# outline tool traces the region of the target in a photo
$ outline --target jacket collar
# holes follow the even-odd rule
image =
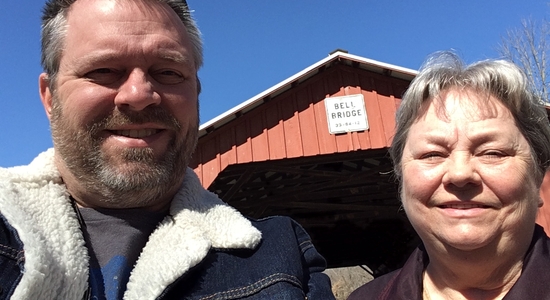
[[[170,210],[170,216],[166,217],[149,239],[132,272],[125,295],[125,299],[153,299],[159,296],[165,289],[203,259],[211,248],[223,249],[254,248],[261,241],[261,233],[245,218],[233,208],[225,204],[214,194],[204,189],[196,175],[191,169],[187,170],[182,186],[173,201]]]
[[[51,149],[39,155],[30,165],[0,170],[0,210],[9,223],[16,228],[21,239],[25,246],[25,272],[14,294],[14,299],[33,299],[47,297],[44,291],[52,293],[52,298],[77,299],[83,294],[87,286],[88,270],[88,255],[75,213],[71,206],[68,195],[53,161],[54,151]],[[162,221],[151,235],[138,260],[131,274],[124,299],[155,299],[172,283],[203,260],[211,248],[226,249],[255,248],[261,240],[261,234],[249,221],[233,208],[224,203],[214,194],[204,189],[195,173],[188,168],[182,185],[172,202],[169,215]]]
[[[87,287],[88,275],[88,254],[75,212],[70,202],[65,188],[53,162],[53,149],[41,154],[28,165],[4,169],[0,169],[0,211],[11,226],[15,228],[24,247],[24,271],[20,281],[13,293],[12,299],[81,299]]]

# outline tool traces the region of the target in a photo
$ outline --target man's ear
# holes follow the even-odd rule
[[[49,78],[48,74],[44,73],[39,74],[39,92],[41,100],[42,103],[46,112],[48,119],[51,119],[52,101],[52,95],[51,91],[49,87]]]

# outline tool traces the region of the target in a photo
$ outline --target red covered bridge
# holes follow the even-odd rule
[[[300,222],[310,233],[318,249],[326,257],[330,267],[357,265],[367,265],[378,275],[400,266],[411,250],[419,241],[402,210],[398,199],[396,182],[392,176],[392,165],[387,152],[394,132],[395,112],[400,103],[402,95],[417,72],[413,70],[371,60],[337,50],[324,59],[201,126],[198,146],[192,165],[206,188],[218,194],[221,198],[247,215],[255,218],[271,215],[288,215]],[[541,193],[549,205],[544,206],[538,219],[548,230],[550,226],[550,175]],[[367,119],[358,121],[357,114],[365,114]]]

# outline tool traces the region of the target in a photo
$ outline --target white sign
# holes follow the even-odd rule
[[[329,131],[332,134],[369,130],[369,128],[363,95],[361,94],[354,95],[326,98],[324,100],[327,116]]]

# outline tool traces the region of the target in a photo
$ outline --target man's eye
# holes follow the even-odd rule
[[[179,72],[174,70],[170,70],[164,69],[166,70],[160,70],[153,73],[152,76],[156,81],[162,84],[171,85],[177,84],[181,83],[185,81],[185,77]]]
[[[106,68],[99,68],[87,73],[85,77],[95,83],[103,85],[113,84],[114,83],[120,79],[122,75],[122,73],[112,69]]]
[[[94,71],[94,72],[102,74],[105,74],[112,73],[112,70],[105,68],[100,68],[102,69],[98,69]]]

